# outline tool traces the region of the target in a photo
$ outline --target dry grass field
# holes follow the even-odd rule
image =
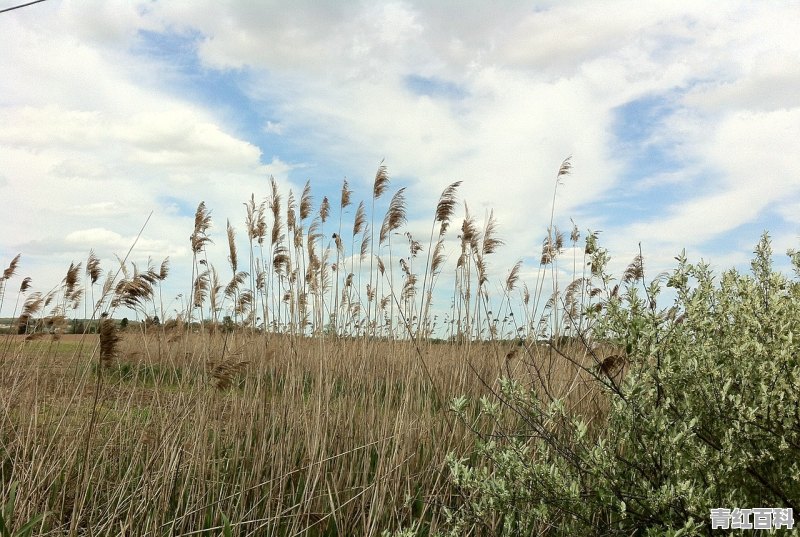
[[[46,293],[32,291],[30,277],[21,280],[9,327],[28,336],[0,336],[0,463],[2,535],[356,535],[373,536],[421,523],[431,534],[442,526],[447,508],[461,501],[447,467],[447,456],[475,458],[477,445],[493,438],[493,432],[513,429],[520,415],[510,411],[491,418],[474,409],[466,417],[451,411],[451,401],[461,397],[500,401],[498,377],[514,378],[549,402],[561,398],[572,413],[586,418],[592,431],[602,430],[609,394],[598,388],[597,375],[608,374],[601,351],[588,356],[583,342],[590,331],[588,311],[611,293],[606,281],[592,279],[600,274],[606,255],[590,232],[582,255],[576,226],[567,239],[550,221],[536,278],[530,286],[520,281],[521,261],[513,265],[502,282],[489,283],[488,264],[502,243],[493,213],[480,225],[465,206],[464,221],[450,229],[457,204],[458,181],[443,190],[431,222],[430,236],[418,241],[407,231],[405,188],[394,192],[381,219],[376,206],[390,187],[386,166],[379,166],[369,202],[353,207],[348,181],[343,182],[337,223],[326,196],[314,210],[310,182],[298,198],[290,191],[285,199],[271,179],[269,196],[259,203],[253,195],[245,204],[246,249],[228,219],[225,231],[228,270],[217,269],[209,258],[211,214],[205,203],[198,204],[191,236],[191,281],[185,282],[189,293],[179,295],[183,310],[169,315],[162,286],[170,271],[170,259],[138,266],[125,256],[107,270],[92,251],[85,263],[71,263],[61,284]],[[0,277],[0,310],[20,263],[17,255]],[[559,283],[558,259],[568,239],[573,245],[563,266],[572,268],[571,283]],[[555,177],[554,194],[571,167],[566,159]],[[447,243],[457,251],[454,266],[447,268]],[[572,341],[558,350],[538,341],[562,341]],[[434,295],[451,306],[433,308]],[[128,326],[123,314],[141,320]]]
[[[401,342],[231,334],[144,335],[135,332],[123,335],[110,357],[101,362],[98,336],[45,337],[31,342],[17,337],[6,337],[0,368],[2,482],[17,484],[13,517],[20,522],[47,512],[37,529],[37,535],[220,535],[224,530],[237,535],[377,535],[417,520],[428,520],[434,529],[452,493],[443,466],[446,453],[469,454],[476,438],[491,434],[492,423],[475,423],[478,437],[446,412],[452,397],[489,395],[500,375],[536,378],[534,366],[554,381],[547,389],[570,394],[570,400],[586,415],[603,415],[602,400],[585,389],[585,377],[573,365],[542,348],[529,354],[520,347],[502,343],[428,344],[418,350],[411,342]]]

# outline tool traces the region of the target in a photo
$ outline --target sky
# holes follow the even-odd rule
[[[70,262],[83,262],[92,248],[109,270],[126,252],[152,212],[130,258],[140,263],[170,257],[177,294],[191,272],[189,239],[196,207],[203,200],[212,211],[215,260],[225,266],[225,219],[230,219],[244,247],[244,201],[268,197],[270,175],[279,183],[285,200],[290,188],[297,197],[309,179],[317,205],[325,195],[334,202],[346,177],[357,200],[370,201],[374,174],[382,161],[391,175],[391,192],[406,187],[410,232],[426,238],[439,194],[450,182],[463,181],[458,194],[481,223],[494,210],[503,244],[489,264],[498,281],[518,259],[523,260],[523,279],[534,277],[551,212],[556,174],[564,158],[571,157],[572,174],[563,178],[555,196],[554,221],[562,229],[598,230],[619,271],[642,249],[649,273],[671,269],[683,248],[691,260],[704,259],[720,269],[747,266],[760,233],[769,229],[780,267],[786,248],[800,247],[800,39],[796,39],[800,8],[795,2],[465,1],[212,1],[50,0],[0,15],[0,215],[0,269],[21,252],[20,276],[32,276],[35,289],[46,291],[60,282]],[[0,10],[22,2],[0,0]]]

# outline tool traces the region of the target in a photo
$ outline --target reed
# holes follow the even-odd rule
[[[388,168],[381,162],[371,187],[371,214],[362,200],[350,216],[353,192],[345,179],[337,208],[324,196],[316,209],[309,181],[297,201],[291,190],[284,201],[274,178],[263,202],[252,195],[244,204],[245,241],[237,241],[236,228],[229,217],[224,228],[229,279],[209,261],[213,225],[211,209],[199,203],[191,236],[191,287],[181,311],[169,319],[160,292],[171,271],[169,259],[141,268],[124,257],[109,271],[98,297],[94,291],[104,272],[93,250],[85,263],[86,285],[78,283],[83,262],[72,263],[59,287],[47,293],[29,292],[30,279],[23,280],[17,302],[26,294],[16,323],[24,334],[41,334],[35,342],[8,334],[0,363],[0,427],[7,439],[0,450],[0,477],[5,491],[16,482],[15,519],[26,520],[45,512],[38,529],[45,535],[113,535],[217,534],[226,528],[240,535],[379,535],[382,530],[424,522],[434,530],[447,522],[439,506],[458,493],[444,473],[447,453],[468,452],[505,422],[481,426],[478,434],[448,417],[446,401],[459,396],[493,397],[498,376],[517,378],[550,397],[563,397],[569,406],[592,420],[601,420],[607,407],[603,394],[585,381],[590,373],[616,376],[624,366],[609,349],[604,360],[577,343],[553,349],[557,337],[588,333],[587,312],[595,298],[589,275],[573,261],[573,281],[563,295],[569,313],[548,317],[559,306],[554,263],[564,242],[551,216],[540,265],[552,268],[554,295],[536,309],[545,284],[535,281],[533,301],[518,261],[498,286],[492,284],[491,258],[504,243],[492,210],[480,225],[465,204],[462,225],[451,231],[460,181],[445,187],[435,207],[427,246],[409,233],[405,186],[395,191],[377,228],[377,204],[390,187]],[[66,334],[66,322],[81,302],[99,320],[98,333]],[[20,261],[17,255],[0,280],[0,304]],[[454,283],[448,312],[437,285],[443,277]],[[122,330],[116,317],[122,311],[134,312],[134,329]],[[596,235],[588,234],[585,261],[597,256]],[[640,278],[643,261],[636,259],[624,278]],[[447,247],[455,238],[460,252],[449,264]],[[533,319],[552,319],[550,329],[542,332]],[[568,159],[558,172],[557,183],[570,171]]]

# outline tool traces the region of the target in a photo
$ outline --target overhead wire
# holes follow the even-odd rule
[[[0,13],[2,13],[18,9],[25,7],[42,2],[47,1],[45,0],[34,0],[32,1],[18,5],[7,8],[0,9]]]

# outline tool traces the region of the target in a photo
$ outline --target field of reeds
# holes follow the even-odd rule
[[[470,455],[497,430],[513,429],[516,415],[458,420],[450,401],[464,397],[488,400],[498,394],[497,378],[515,378],[552,400],[561,399],[593,429],[601,429],[609,397],[595,382],[600,376],[615,386],[624,365],[613,353],[591,344],[591,315],[603,297],[618,292],[599,276],[606,255],[590,232],[583,247],[576,227],[567,238],[550,221],[535,282],[520,282],[521,262],[510,268],[501,282],[489,281],[488,261],[502,244],[493,214],[480,226],[465,207],[464,219],[455,225],[459,182],[445,189],[432,213],[430,235],[420,240],[406,231],[406,201],[402,187],[389,196],[389,175],[382,164],[376,174],[369,202],[354,206],[345,180],[335,217],[327,197],[315,206],[309,183],[298,198],[290,191],[285,199],[272,179],[270,193],[262,202],[252,196],[245,205],[243,239],[227,220],[226,267],[215,267],[210,257],[212,217],[205,203],[198,206],[191,238],[191,281],[186,282],[183,307],[173,316],[164,307],[163,287],[170,271],[170,259],[141,266],[128,260],[137,245],[104,268],[96,255],[70,265],[60,286],[46,293],[32,291],[30,278],[21,279],[10,333],[0,339],[2,523],[10,535],[378,535],[423,522],[428,534],[444,526],[448,507],[457,507],[462,492],[448,476],[447,455]],[[0,309],[19,269],[19,255],[0,278]],[[556,266],[568,240],[574,246],[564,263],[573,278],[561,284]],[[571,168],[567,159],[556,173],[555,190]],[[641,278],[641,258],[636,259],[625,278]],[[445,264],[447,245],[455,246],[455,255]],[[119,321],[124,315],[137,319],[126,327]]]
[[[105,349],[97,336],[8,341],[2,364],[2,476],[5,488],[15,485],[16,499],[6,520],[27,521],[47,512],[36,530],[49,535],[220,535],[228,523],[236,535],[371,535],[426,519],[436,529],[442,516],[440,507],[455,495],[443,464],[448,452],[469,453],[477,437],[447,412],[447,400],[458,396],[485,397],[500,374],[528,375],[530,366],[525,358],[502,344],[424,344],[418,351],[411,342],[305,339],[294,341],[284,335],[216,334],[170,336],[126,334]],[[542,349],[536,360],[550,367],[551,390],[571,393],[571,400],[589,415],[601,415],[604,410],[600,394],[587,392],[584,375],[573,366]]]

